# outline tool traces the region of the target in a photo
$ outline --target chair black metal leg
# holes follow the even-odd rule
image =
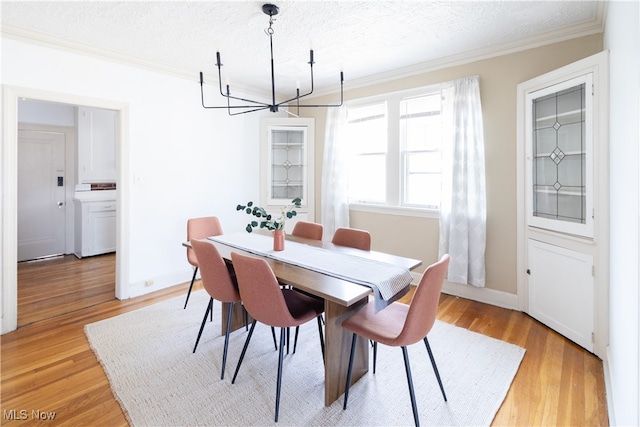
[[[293,353],[294,355],[296,351],[298,337],[299,331],[299,326],[297,326],[295,330],[294,342]]]
[[[343,406],[343,410],[346,410],[347,406],[348,397],[351,380],[352,374],[352,368],[355,351],[357,339],[357,334],[353,333],[352,342],[350,353],[350,357],[345,388],[345,394]]]
[[[374,341],[373,344],[373,371],[374,375],[376,373],[377,355],[377,342]]]
[[[290,328],[287,327],[286,330],[286,338],[287,354],[289,354],[289,346]]]
[[[324,338],[323,333],[322,326],[324,322],[322,318],[322,315],[321,315],[317,317],[319,334],[321,347],[322,354],[323,360],[323,364],[325,361],[325,355]],[[294,347],[294,353],[295,351],[295,345]]]
[[[193,351],[194,354],[195,352],[197,347],[203,331],[208,316],[210,311],[212,312],[213,310],[213,298],[210,298],[210,300],[206,311],[201,325]]]
[[[278,348],[276,338],[275,332],[275,328],[273,327],[271,327],[272,334],[275,350],[279,349]]]
[[[440,387],[444,400],[447,401],[447,398],[445,392],[437,366],[427,338],[428,337],[424,337],[423,341],[424,341],[426,347],[432,364],[433,369]]]
[[[410,367],[408,353],[406,346],[402,346],[402,348],[407,378],[410,395],[412,405],[414,420],[416,427],[419,427],[420,424],[415,396]]]
[[[227,355],[231,325],[232,316],[234,304],[233,301],[230,305],[228,315],[226,332],[225,337],[225,341],[224,345],[223,356],[221,374],[221,379],[224,379],[224,375],[225,371]]]
[[[195,267],[193,275],[189,289],[187,295],[184,307],[182,308],[185,309],[186,309],[187,304],[193,287],[196,276],[198,269],[198,267]]]
[[[255,319],[252,323],[249,333],[246,340],[242,351],[233,377],[232,380],[232,384],[234,383],[238,373],[245,354],[255,327],[257,321]]]
[[[281,328],[280,337],[280,346],[278,366],[277,379],[276,401],[275,408],[275,422],[278,422],[279,411],[281,390],[281,386],[282,378],[284,350],[285,336],[285,328]],[[288,328],[286,328],[288,333]]]

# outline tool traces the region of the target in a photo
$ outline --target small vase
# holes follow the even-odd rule
[[[274,251],[282,251],[284,250],[285,242],[285,234],[284,230],[274,230],[274,243],[273,247]]]

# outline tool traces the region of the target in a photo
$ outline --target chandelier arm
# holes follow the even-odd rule
[[[340,104],[299,104],[299,101],[297,104],[298,109],[301,107],[310,107],[314,108],[319,107],[338,107],[343,105],[344,99],[343,91],[344,81],[344,73],[340,72]],[[313,88],[309,93],[302,95],[297,96],[292,98],[287,101],[283,101],[277,105],[279,106],[294,100],[299,100],[299,99],[309,95],[313,92]]]
[[[209,106],[205,105],[204,96],[203,86],[204,86],[203,74],[204,73],[200,72],[201,98],[201,104],[203,108],[208,109],[220,109],[224,108],[229,109],[240,109],[255,108],[255,105],[246,105],[232,106],[229,102],[229,98],[235,99],[240,101],[249,102],[262,106],[258,109],[265,109],[271,107],[271,105],[263,102],[256,101],[230,96],[225,96],[221,91],[221,95],[228,99],[227,106]],[[257,109],[252,111],[259,111]]]
[[[226,98],[234,99],[239,101],[248,102],[259,105],[266,106],[271,106],[266,103],[238,97],[231,96],[228,83],[226,86],[226,94],[223,92],[222,87],[221,68],[222,66],[219,52],[216,52],[216,57],[217,61],[216,64],[218,71],[219,79],[218,77],[220,95]],[[203,72],[200,73],[201,85],[203,84]]]
[[[310,91],[302,95],[299,94],[299,89],[296,96],[287,100],[283,101],[276,105],[280,106],[282,104],[286,104],[292,101],[308,96],[312,94],[314,90],[314,82],[313,63],[314,65],[313,56],[313,50],[311,50],[310,53],[310,59],[309,63],[310,67],[310,79],[311,87]],[[341,71],[341,82],[342,80],[342,73]]]
[[[329,107],[338,107],[342,106],[344,102],[343,93],[343,88],[341,84],[340,104],[300,104],[299,103],[298,108],[303,107],[301,108],[308,107],[312,108]]]
[[[256,101],[248,99],[233,96],[229,95],[221,95],[224,97],[228,99],[232,99],[245,102],[249,102],[255,104],[265,107],[270,107],[273,105],[260,101]],[[255,106],[251,106],[249,107],[253,107]]]
[[[228,114],[230,116],[234,116],[258,111],[265,110],[271,107],[272,106],[264,106],[266,107],[261,107],[252,109],[250,110],[233,113],[229,109]],[[246,106],[242,107],[243,108],[250,108],[252,107]],[[234,108],[232,105],[231,108]]]

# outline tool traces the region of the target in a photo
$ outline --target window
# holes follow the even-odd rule
[[[439,85],[410,93],[392,94],[383,97],[349,105],[347,130],[349,150],[349,171],[348,182],[350,203],[374,204],[384,206],[438,210],[440,202],[441,172],[441,95]]]

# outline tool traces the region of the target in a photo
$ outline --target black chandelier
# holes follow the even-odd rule
[[[300,107],[312,108],[316,107],[340,107],[343,103],[343,85],[344,79],[342,70],[340,73],[340,104],[326,104],[322,105],[300,104],[300,99],[312,94],[314,89],[313,69],[314,59],[314,53],[312,49],[310,51],[310,61],[309,61],[311,76],[311,90],[307,93],[300,95],[300,88],[297,87],[295,97],[276,103],[276,96],[272,37],[274,32],[272,25],[274,21],[273,16],[277,15],[279,11],[278,7],[272,4],[263,4],[262,11],[269,16],[269,27],[264,32],[268,34],[270,41],[271,63],[271,90],[272,100],[270,104],[265,102],[232,96],[230,92],[229,84],[226,85],[226,92],[223,92],[222,86],[221,71],[222,64],[220,57],[220,51],[216,52],[216,65],[218,69],[219,85],[220,94],[227,99],[227,106],[209,106],[205,105],[203,87],[204,83],[203,72],[200,72],[201,100],[203,107],[207,109],[218,109],[227,108],[229,115],[236,115],[268,109],[272,112],[277,112],[282,104],[288,104],[295,101],[298,111],[298,116]],[[231,105],[231,99],[251,104],[248,105]],[[288,111],[285,112],[294,115]]]

